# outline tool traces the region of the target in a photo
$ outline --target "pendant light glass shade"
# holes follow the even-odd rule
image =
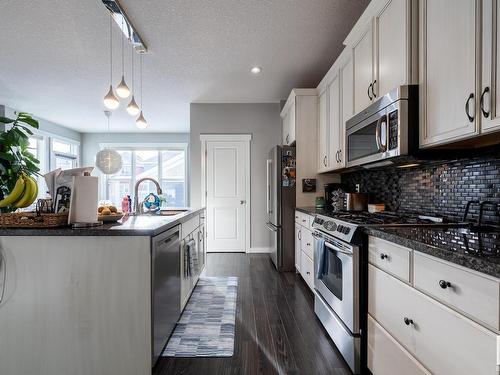
[[[116,88],[116,92],[118,96],[119,97],[123,99],[124,99],[130,96],[131,92],[125,81],[124,77],[122,74],[122,79],[118,86]]]
[[[132,96],[132,98],[126,109],[130,116],[135,116],[140,113],[140,109],[135,100],[134,96]]]
[[[102,173],[107,175],[114,174],[120,171],[122,167],[122,158],[120,153],[112,149],[106,148],[101,150],[96,154],[95,163],[96,166]],[[110,133],[110,121],[111,111],[104,111],[104,113],[107,118],[107,122],[108,136]]]
[[[111,84],[108,92],[104,98],[103,102],[104,102],[105,107],[111,110],[113,110],[119,107],[119,103],[120,105],[118,98],[117,98],[114,93]]]
[[[122,159],[120,154],[115,150],[106,148],[100,151],[96,155],[96,160],[95,162],[96,166],[102,173],[107,175],[114,174],[120,171],[122,167]]]
[[[139,116],[136,121],[136,124],[137,128],[142,130],[147,128],[148,126],[148,124],[146,120],[143,115],[142,110]]]

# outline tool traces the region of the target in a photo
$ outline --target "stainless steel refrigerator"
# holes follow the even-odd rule
[[[266,225],[269,232],[270,240],[270,257],[278,271],[294,271],[295,267],[294,232],[294,213],[296,198],[296,170],[295,147],[283,146],[276,146],[270,152],[267,161],[267,184],[266,188],[267,196],[267,221]]]

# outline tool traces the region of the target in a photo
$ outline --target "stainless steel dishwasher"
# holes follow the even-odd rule
[[[181,296],[180,261],[180,225],[175,227],[159,235],[152,238],[152,330],[153,366],[155,365],[165,346],[180,316]]]

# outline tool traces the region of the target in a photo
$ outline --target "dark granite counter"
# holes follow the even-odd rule
[[[186,212],[173,216],[147,215],[127,216],[116,223],[105,224],[101,226],[92,228],[72,229],[71,227],[49,228],[0,228],[0,236],[155,236],[171,228],[188,220],[201,212],[205,208],[189,208]]]
[[[364,230],[367,234],[390,241],[409,248],[486,274],[500,278],[500,233],[473,233],[464,235],[455,229],[448,229],[408,227],[403,228],[365,228]]]
[[[395,227],[372,226],[364,229],[366,234],[387,240],[409,248],[476,271],[500,278],[500,232],[486,233],[472,233],[464,234],[453,228],[449,229],[413,226]],[[297,207],[296,210],[312,215],[319,214],[335,218],[339,214],[334,211],[309,207]]]

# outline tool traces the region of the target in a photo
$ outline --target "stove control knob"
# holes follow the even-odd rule
[[[324,228],[329,231],[335,231],[337,228],[337,224],[335,222],[331,221],[325,221],[323,224]]]
[[[345,227],[344,230],[344,232],[343,233],[347,235],[348,234],[350,233],[350,228],[349,227]]]
[[[343,225],[339,225],[337,228],[337,231],[341,233],[343,233],[345,227]]]

